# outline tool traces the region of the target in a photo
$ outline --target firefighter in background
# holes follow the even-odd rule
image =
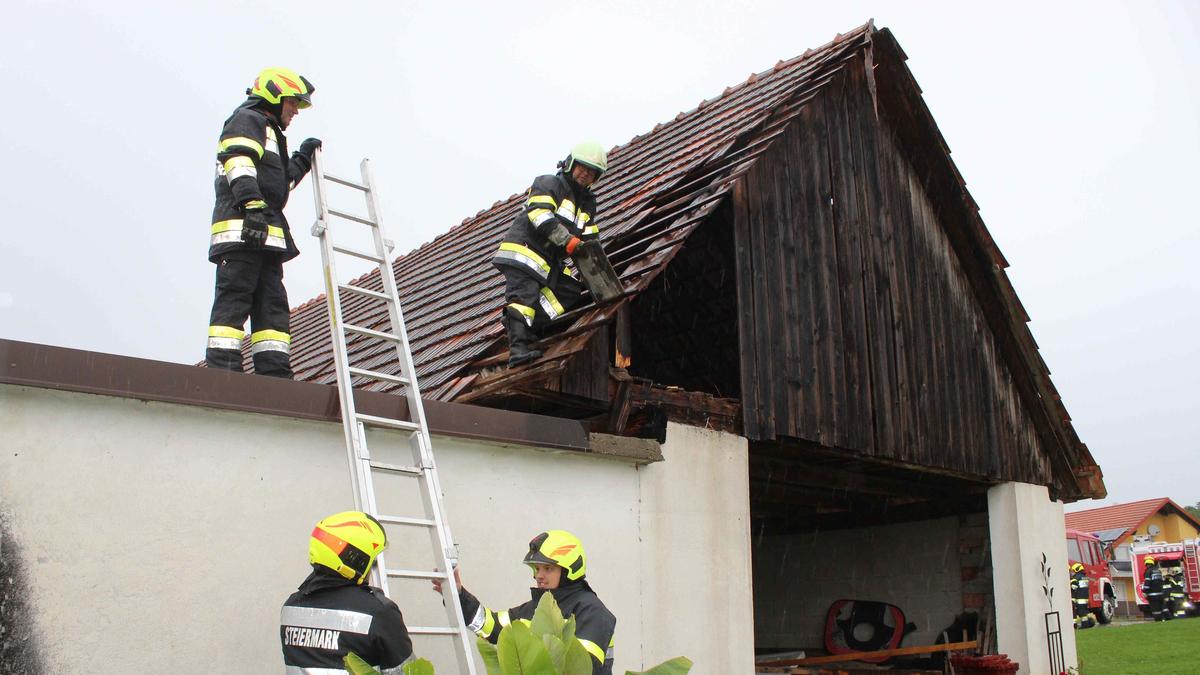
[[[255,373],[291,379],[290,357],[289,308],[283,281],[283,263],[299,254],[283,212],[290,192],[311,168],[313,154],[322,141],[308,137],[289,158],[284,132],[299,110],[310,107],[314,86],[305,78],[286,68],[269,68],[261,72],[247,91],[248,97],[225,122],[217,147],[216,201],[212,218],[209,260],[216,264],[216,283],[209,323],[206,366],[242,372],[241,348],[247,316],[252,321],[251,350]]]
[[[528,191],[525,204],[514,220],[493,258],[493,263],[505,277],[505,306],[502,319],[509,342],[509,367],[517,366],[538,359],[542,353],[530,345],[539,338],[539,329],[578,303],[584,288],[576,273],[568,264],[570,256],[581,242],[600,237],[596,221],[596,200],[590,188],[607,169],[607,156],[601,144],[585,141],[575,146],[565,160],[559,163],[558,174],[539,176]]]
[[[1078,629],[1094,627],[1095,621],[1089,609],[1089,580],[1086,575],[1084,566],[1076,561],[1070,568],[1072,573],[1071,584],[1071,591],[1073,607],[1074,626]]]
[[[1167,606],[1167,610],[1172,618],[1186,618],[1187,614],[1185,605],[1186,597],[1182,577],[1181,567],[1174,567],[1164,571],[1164,596]]]
[[[386,532],[378,520],[360,511],[349,511],[332,515],[318,522],[312,531],[309,544],[309,558],[313,571],[287,600],[281,609],[280,630],[284,661],[288,673],[344,672],[344,657],[352,651],[385,675],[400,675],[403,664],[413,659],[412,644],[400,610],[381,590],[364,583],[376,558],[387,546]]]
[[[471,628],[478,635],[495,645],[502,629],[513,621],[528,621],[532,619],[541,596],[547,592],[551,593],[565,618],[576,617],[576,636],[592,657],[592,675],[613,675],[613,641],[616,619],[591,588],[586,579],[586,557],[581,541],[570,533],[562,530],[551,530],[539,534],[531,541],[523,562],[531,568],[536,585],[531,591],[531,600],[508,610],[496,612],[485,606],[461,585],[458,569],[454,570],[463,613]],[[433,580],[435,591],[441,592],[441,580]]]
[[[1144,572],[1142,586],[1142,591],[1147,600],[1149,616],[1155,621],[1162,621],[1168,619],[1169,615],[1166,608],[1165,587],[1163,576],[1156,560],[1150,556],[1145,556],[1144,561]]]

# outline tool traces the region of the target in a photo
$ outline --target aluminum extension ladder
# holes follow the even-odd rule
[[[457,584],[450,571],[457,566],[457,553],[446,518],[442,493],[432,451],[432,445],[403,318],[396,281],[389,257],[392,242],[385,237],[367,158],[361,161],[361,184],[323,173],[320,150],[314,153],[311,170],[317,217],[311,232],[320,240],[342,417],[356,508],[377,517],[380,523],[425,528],[429,533],[439,571],[395,569],[386,566],[384,553],[378,556],[369,580],[390,596],[388,578],[440,579],[448,623],[445,627],[408,626],[409,634],[453,636],[461,674],[477,674],[471,651],[475,636],[467,629],[459,601]],[[362,414],[355,409],[352,376],[403,385],[406,389],[410,421]],[[420,517],[380,514],[376,502],[375,475],[396,474],[418,478],[425,513]],[[347,349],[347,334],[356,334],[394,345],[400,366],[400,376],[350,366]],[[372,299],[387,306],[391,330],[387,332],[344,323],[340,295],[342,291]],[[369,429],[399,430],[409,435],[413,465],[405,466],[372,460],[366,436]],[[335,268],[335,254],[347,255],[377,263],[385,292],[339,283]],[[374,252],[347,248],[333,243],[331,217],[371,228]],[[369,218],[362,218],[328,206],[327,181],[363,192]]]

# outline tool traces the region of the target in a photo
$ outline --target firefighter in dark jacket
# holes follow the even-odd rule
[[[1142,585],[1142,591],[1148,602],[1147,614],[1156,621],[1168,620],[1170,616],[1167,606],[1166,589],[1162,574],[1156,560],[1150,556],[1146,556],[1143,561],[1144,567],[1144,573]]]
[[[592,657],[593,675],[611,675],[613,666],[613,641],[616,619],[591,588],[586,579],[586,557],[581,541],[570,533],[562,530],[552,530],[538,534],[530,543],[528,552],[522,561],[532,569],[536,585],[531,591],[531,601],[503,611],[494,611],[485,606],[459,583],[461,606],[469,627],[481,637],[495,644],[502,629],[514,621],[531,621],[542,594],[551,593],[565,618],[575,617],[577,638]],[[434,580],[435,590],[441,591],[440,581]],[[454,577],[459,581],[457,568]]]
[[[1187,614],[1185,603],[1187,599],[1180,568],[1175,568],[1164,571],[1164,598],[1168,606],[1168,611],[1172,618],[1186,618]]]
[[[288,673],[313,673],[344,672],[344,657],[352,651],[385,675],[400,675],[403,664],[413,659],[412,644],[400,610],[380,589],[364,584],[375,558],[387,547],[386,533],[378,520],[360,511],[349,511],[330,516],[318,522],[310,535],[309,556],[313,571],[287,600],[281,609],[280,632],[284,661]]]
[[[1089,628],[1095,625],[1089,606],[1089,580],[1086,575],[1085,568],[1081,563],[1076,562],[1071,567],[1072,576],[1070,585],[1073,607],[1074,624],[1075,628]]]
[[[586,142],[578,144],[560,165],[558,174],[539,176],[528,191],[524,206],[515,218],[492,260],[505,277],[505,305],[502,321],[508,335],[510,367],[529,362],[542,355],[529,345],[539,337],[538,330],[579,302],[583,289],[576,272],[568,264],[570,255],[581,242],[600,237],[596,221],[596,200],[589,187],[608,169],[606,152],[599,143]]]
[[[281,68],[269,68],[261,72],[247,91],[248,97],[225,122],[217,147],[215,198],[208,257],[216,266],[215,295],[209,322],[206,366],[242,372],[241,348],[247,316],[252,321],[251,351],[256,374],[291,378],[290,358],[289,307],[283,280],[283,263],[299,254],[283,212],[291,189],[304,177],[321,142],[313,137],[305,140],[289,158],[284,131],[300,109],[310,107],[314,85],[295,72]]]

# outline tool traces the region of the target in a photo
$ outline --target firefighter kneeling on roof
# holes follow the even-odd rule
[[[495,645],[503,628],[515,620],[530,623],[542,594],[551,593],[565,618],[575,617],[577,638],[592,657],[592,675],[613,675],[613,641],[616,619],[591,588],[586,579],[586,557],[581,541],[570,533],[562,530],[551,530],[538,534],[529,544],[529,550],[522,561],[532,569],[536,585],[531,591],[532,600],[507,610],[496,612],[485,606],[462,586],[457,568],[454,576],[460,590],[460,603],[469,627],[481,637]],[[441,580],[433,580],[435,590],[441,593]]]
[[[261,72],[247,92],[248,97],[225,122],[218,144],[215,185],[216,201],[212,217],[209,260],[217,265],[214,300],[209,321],[206,366],[242,372],[242,343],[247,316],[252,322],[251,349],[255,373],[291,379],[288,299],[283,283],[283,263],[299,255],[283,211],[292,188],[305,176],[322,141],[310,137],[288,158],[284,131],[298,111],[311,106],[312,83],[295,72],[281,68],[269,68]]]
[[[492,260],[505,277],[505,306],[502,320],[508,336],[510,368],[541,357],[541,351],[530,348],[531,343],[539,338],[538,330],[578,303],[584,288],[575,271],[568,266],[569,257],[580,243],[600,237],[596,221],[596,200],[589,187],[607,170],[607,154],[598,143],[587,142],[578,144],[562,163],[558,174],[539,176],[528,191],[523,209],[516,217]]]
[[[1089,628],[1095,625],[1095,621],[1089,609],[1089,580],[1086,575],[1084,566],[1077,562],[1072,565],[1071,591],[1073,607],[1074,624],[1075,628]]]
[[[286,601],[281,611],[280,634],[286,673],[344,673],[344,659],[351,651],[385,675],[400,675],[403,664],[413,659],[412,644],[400,610],[381,590],[364,583],[376,558],[387,546],[386,533],[378,520],[359,510],[332,515],[318,522],[312,531],[309,544],[309,558],[313,571]]]

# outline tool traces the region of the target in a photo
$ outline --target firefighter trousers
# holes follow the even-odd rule
[[[506,267],[501,270],[505,279],[505,289],[506,315],[514,317],[519,314],[524,323],[523,329],[520,321],[504,321],[509,334],[510,344],[517,342],[524,343],[540,337],[540,330],[548,323],[579,303],[584,289],[581,283],[564,272],[559,274],[551,287],[541,283],[539,279],[516,269]]]
[[[223,253],[217,263],[214,300],[210,316],[206,363],[208,367],[243,372],[241,347],[247,316],[252,323],[251,350],[255,374],[292,379],[293,374],[290,365],[289,305],[283,281],[282,256],[271,252],[235,250]]]

